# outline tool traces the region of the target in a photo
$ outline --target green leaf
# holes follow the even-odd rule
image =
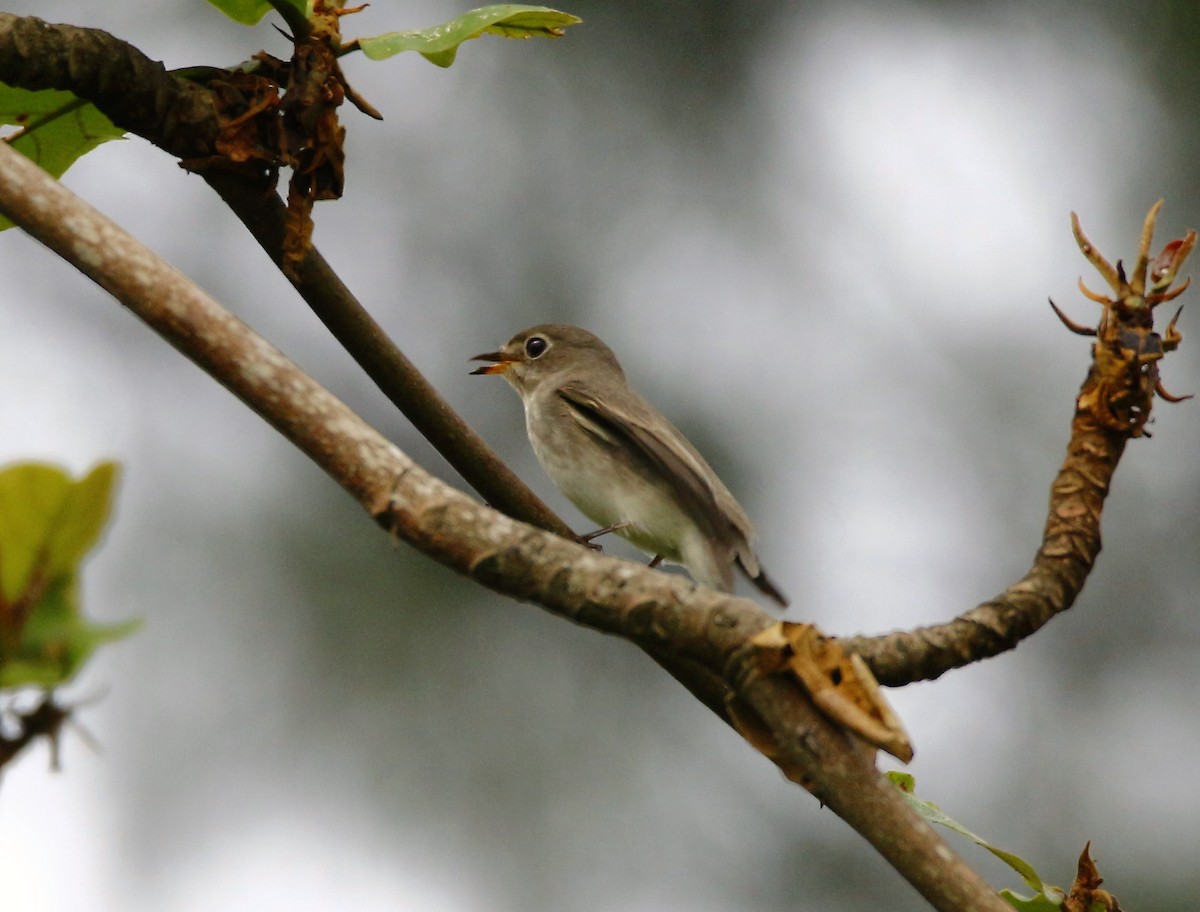
[[[13,87],[0,83],[0,124],[17,126],[23,128],[7,140],[16,149],[38,164],[53,177],[58,178],[80,157],[104,142],[122,137],[125,131],[117,127],[93,105],[65,91],[50,90],[30,91]],[[0,230],[13,226],[11,221],[0,215]]]
[[[27,590],[70,484],[70,478],[58,468],[37,464],[22,464],[0,471],[0,601],[13,603]]]
[[[1030,897],[1023,897],[1006,889],[999,891],[999,896],[1020,912],[1061,912],[1062,906],[1062,896],[1054,899],[1044,893],[1039,893]]]
[[[109,516],[112,490],[117,474],[116,463],[106,462],[98,465],[84,478],[70,487],[59,513],[59,520],[47,543],[47,568],[50,573],[71,572],[96,543]]]
[[[261,21],[265,14],[273,9],[273,4],[267,0],[208,0],[211,4],[239,23],[247,25],[254,25]],[[293,8],[306,18],[311,14],[311,0],[279,0],[284,4]]]
[[[459,45],[486,33],[515,38],[542,36],[552,38],[562,37],[565,27],[582,22],[578,17],[544,7],[519,4],[500,4],[477,9],[437,26],[421,30],[398,32],[358,39],[358,43],[367,58],[378,60],[406,51],[416,51],[438,66],[449,67],[455,60]]]
[[[79,617],[73,575],[61,577],[40,599],[23,630],[21,646],[11,662],[0,661],[0,687],[29,686],[51,687],[63,683],[75,674],[98,646],[126,636],[142,626],[139,619],[108,625],[93,624]]]
[[[1036,896],[1026,899],[1010,894],[1003,897],[1015,905],[1014,900],[1033,905],[1016,906],[1029,912],[1040,912],[1051,909],[1058,910],[1065,895],[1061,889],[1044,884],[1034,868],[1021,857],[992,845],[948,816],[935,804],[915,797],[915,779],[911,774],[896,771],[886,773],[887,778],[901,790],[909,804],[927,822],[945,827],[973,841],[999,858],[1015,870],[1028,887],[1038,892]],[[1047,906],[1036,905],[1040,902],[1051,903]]]
[[[117,466],[103,462],[77,482],[59,467],[29,462],[0,470],[0,688],[22,685],[55,686],[74,675],[98,645],[123,637],[138,626],[138,622],[99,626],[84,619],[78,609],[76,581],[81,561],[97,541],[108,516]]]

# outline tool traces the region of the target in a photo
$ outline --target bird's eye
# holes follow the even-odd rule
[[[532,336],[526,342],[524,346],[525,353],[533,360],[539,357],[548,349],[549,345],[548,341],[544,337],[538,336]]]

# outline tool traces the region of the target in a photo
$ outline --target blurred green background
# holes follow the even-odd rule
[[[561,7],[584,18],[561,42],[476,40],[444,71],[411,54],[382,63],[345,60],[349,82],[385,114],[380,125],[347,108],[347,196],[316,208],[316,243],[346,281],[455,407],[557,508],[586,527],[541,474],[526,443],[518,399],[500,381],[468,377],[468,357],[539,321],[579,322],[610,342],[634,380],[708,455],[760,527],[763,561],[794,601],[788,617],[847,634],[941,621],[998,592],[1024,572],[1036,548],[1088,349],[1050,314],[1047,294],[1079,321],[1098,313],[1073,287],[1079,274],[1099,288],[1069,235],[1071,209],[1106,255],[1131,257],[1145,209],[1166,197],[1156,248],[1200,221],[1195,3],[578,2]],[[105,698],[82,718],[104,747],[98,755],[67,734],[64,775],[48,774],[42,748],[5,776],[0,811],[0,880],[5,912],[349,909],[526,912],[924,909],[924,903],[856,836],[721,725],[635,649],[487,593],[391,541],[297,452],[106,296],[20,233],[0,235],[0,462],[37,457],[81,470],[106,457],[125,465],[114,527],[84,573],[85,610],[98,619],[145,618],[140,634],[106,650],[69,693]],[[889,694],[915,739],[918,792],[1064,886],[1089,838],[1107,884],[1129,909],[1190,910],[1200,889],[1197,751],[1200,405],[1158,406],[1152,438],[1129,446],[1105,517],[1105,551],[1077,607],[1011,655]],[[66,182],[194,278],[437,474],[458,482],[340,351],[207,186],[141,140],[107,144],[68,171]],[[109,30],[171,66],[238,63],[261,48],[285,57],[286,41],[270,27],[240,28],[200,0],[135,5],[27,0],[9,10]],[[432,1],[375,5],[343,22],[347,36],[434,25],[469,7]],[[1183,347],[1162,369],[1171,392],[1200,391],[1198,324],[1185,310]],[[959,845],[996,886],[1020,887],[1000,864]]]

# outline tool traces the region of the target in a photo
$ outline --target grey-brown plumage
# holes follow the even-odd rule
[[[744,511],[700,454],[662,414],[630,387],[614,354],[600,339],[583,329],[565,324],[541,324],[518,333],[499,351],[475,356],[474,360],[494,362],[472,373],[503,375],[523,399],[528,434],[538,460],[562,493],[593,521],[616,532],[642,550],[686,567],[697,581],[726,593],[733,590],[733,568],[736,563],[759,589],[786,607],[787,601],[761,568],[754,550],[755,531]]]

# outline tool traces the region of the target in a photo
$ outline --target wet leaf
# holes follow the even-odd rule
[[[389,33],[357,40],[367,58],[380,60],[405,51],[416,51],[438,66],[448,67],[454,63],[459,45],[486,33],[512,38],[545,37],[553,38],[562,37],[565,27],[581,22],[578,17],[545,7],[516,4],[500,4],[477,9],[434,27],[418,30]]]

